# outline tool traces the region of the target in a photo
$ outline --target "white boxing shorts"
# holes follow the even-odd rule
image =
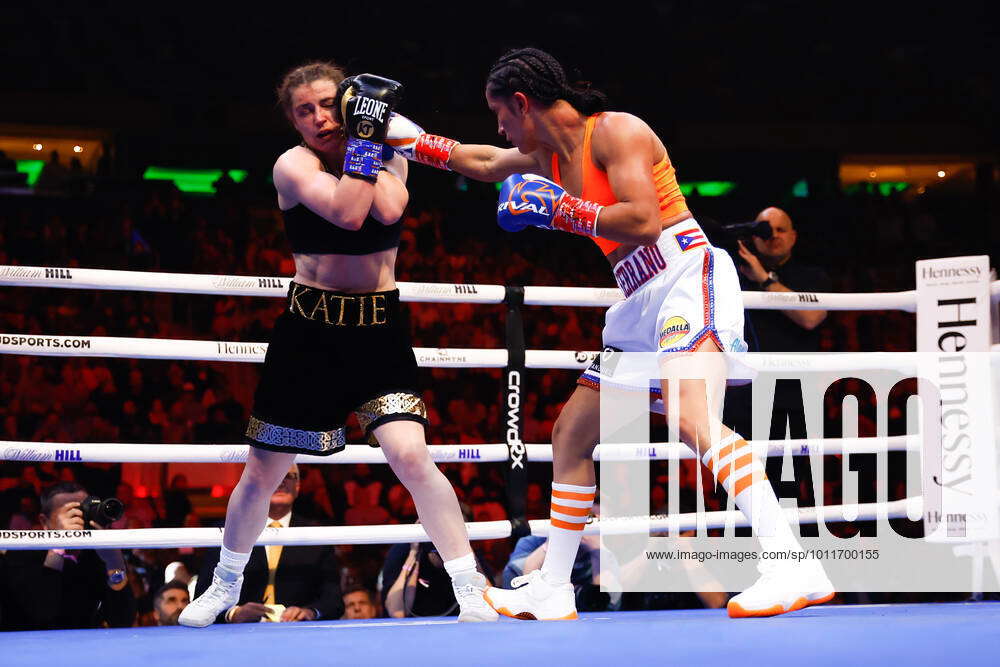
[[[724,353],[737,354],[748,351],[744,336],[744,308],[737,270],[728,253],[711,245],[694,219],[688,219],[663,230],[656,244],[637,248],[614,266],[614,276],[626,298],[611,306],[607,312],[602,336],[605,352],[655,352],[659,357],[693,351],[709,340],[713,340]],[[583,386],[598,389],[602,380],[601,354],[577,382]],[[619,384],[605,372],[603,379]],[[654,384],[649,389],[659,395],[659,387]]]

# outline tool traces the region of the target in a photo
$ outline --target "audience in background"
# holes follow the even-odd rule
[[[0,265],[76,267],[288,277],[293,267],[271,191],[259,198],[228,182],[218,198],[189,198],[170,188],[137,189],[108,196],[58,198],[6,197],[0,210]],[[221,443],[240,442],[259,369],[253,364],[0,355],[0,439],[58,442]],[[963,234],[943,234],[952,219],[975,219],[970,202],[880,195],[860,189],[851,195],[825,194],[781,203],[798,221],[797,258],[831,269],[831,291],[887,291],[913,288],[913,261],[919,256],[961,254]],[[277,299],[104,291],[0,288],[0,331],[14,333],[256,341],[265,339],[282,307]],[[610,286],[610,270],[588,240],[530,230],[518,235],[499,234],[486,212],[480,225],[471,225],[457,214],[415,199],[404,221],[397,279],[422,282]],[[88,627],[132,624],[137,604],[150,619],[183,597],[174,582],[164,584],[164,567],[181,557],[191,573],[212,556],[135,549],[126,554],[127,585],[117,590],[106,582],[107,552],[10,551],[4,558],[2,613],[4,627]],[[0,527],[20,529],[69,525],[69,511],[51,505],[56,484],[78,484],[103,497],[115,494],[126,502],[126,514],[115,528],[200,525],[192,500],[205,489],[190,489],[183,477],[139,498],[115,464],[60,464],[46,463],[6,464],[0,475]],[[410,523],[417,519],[410,497],[383,466],[324,465],[302,470],[293,501],[295,516],[325,524]],[[497,442],[504,416],[498,405],[500,375],[498,370],[423,369],[432,444]],[[407,305],[417,347],[503,347],[503,306],[411,303]],[[912,350],[915,346],[914,316],[899,312],[832,312],[814,329],[820,349],[829,351]],[[346,590],[319,618],[360,617],[376,606],[371,597],[386,548],[375,546],[342,546],[324,551],[323,578]],[[539,349],[599,349],[604,309],[531,307],[525,313],[527,347]],[[533,371],[526,380],[523,404],[526,442],[547,442],[562,402],[572,393],[576,371]],[[476,520],[506,519],[502,466],[464,463],[442,465]],[[400,545],[386,564],[383,597],[399,582],[403,592],[434,572],[433,553]],[[691,198],[694,211],[732,221],[744,219],[757,202],[735,198]],[[537,470],[528,487],[528,518],[546,517],[548,480]],[[511,550],[507,539],[476,543],[483,566],[503,570]],[[263,548],[254,549],[260,577],[246,601],[260,606],[269,570]],[[401,595],[392,608],[397,614],[441,612],[447,604],[423,606]],[[73,173],[52,156],[47,180],[71,179]],[[826,229],[835,224],[843,243],[825,244]],[[666,481],[665,470],[653,464],[654,491]],[[360,443],[360,430],[351,422],[348,439]]]
[[[289,622],[339,618],[344,611],[340,590],[340,571],[333,548],[329,546],[291,546],[271,545],[264,547],[254,547],[243,575],[244,579],[238,604],[220,615],[216,622],[242,623],[266,620],[274,622]],[[284,528],[317,525],[312,521],[295,514],[293,506],[299,493],[300,468],[294,463],[271,497],[268,512],[267,527]],[[194,597],[202,594],[210,586],[213,571],[219,561],[219,549],[213,549],[204,555]]]

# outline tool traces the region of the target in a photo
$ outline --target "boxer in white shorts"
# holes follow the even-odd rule
[[[605,350],[625,352],[654,352],[665,357],[675,354],[693,352],[710,339],[723,352],[744,352],[748,349],[743,337],[744,321],[742,295],[735,266],[727,252],[710,245],[698,224],[690,217],[663,230],[655,246],[636,248],[614,266],[613,272],[618,284],[626,298],[613,305],[607,312],[602,337]],[[599,356],[581,378],[579,384],[597,389],[602,381]],[[655,385],[650,392],[660,394],[660,388]]]
[[[407,158],[485,182],[502,182],[497,217],[502,228],[516,232],[529,225],[590,236],[604,252],[627,298],[609,310],[604,331],[604,344],[628,351],[660,351],[664,360],[680,352],[702,369],[706,384],[680,383],[678,415],[681,439],[698,452],[705,464],[755,528],[763,550],[800,551],[763,469],[744,439],[723,426],[705,399],[705,388],[715,397],[725,389],[725,351],[743,350],[741,294],[733,264],[726,254],[710,246],[688,209],[665,146],[645,122],[629,113],[604,112],[605,97],[588,85],[570,84],[559,61],[541,50],[526,47],[509,52],[495,62],[486,80],[486,102],[497,118],[498,129],[516,148],[465,144],[427,132],[398,114],[390,122],[387,143]],[[562,410],[553,430],[552,514],[543,568],[513,580],[515,590],[487,589],[485,598],[500,614],[523,619],[555,620],[577,618],[574,590],[568,579],[596,493],[596,477],[592,454],[600,436],[600,373],[585,374]],[[834,590],[818,561],[803,560],[760,569],[762,577],[728,604],[730,617],[771,616],[832,599]]]

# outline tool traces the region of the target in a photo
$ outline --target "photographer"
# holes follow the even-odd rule
[[[6,566],[2,579],[3,628],[9,630],[59,629],[132,626],[136,615],[136,603],[128,586],[124,559],[120,549],[75,550],[51,549],[47,551],[35,550],[11,550],[6,553]],[[42,495],[40,520],[43,527],[50,530],[70,530],[103,529],[116,519],[107,503],[87,506],[88,492],[81,486],[71,481],[53,485]]]
[[[768,221],[773,235],[768,240],[756,235],[752,236],[753,252],[743,241],[739,241],[739,270],[749,282],[751,289],[775,292],[826,292],[830,290],[831,280],[823,269],[802,263],[793,257],[793,249],[797,240],[797,234],[787,213],[775,207],[769,207],[760,212],[756,218],[757,222]],[[751,319],[756,330],[760,352],[816,352],[819,346],[819,334],[816,330],[826,317],[826,310],[754,310]]]

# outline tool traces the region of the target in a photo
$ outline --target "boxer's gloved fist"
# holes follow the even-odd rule
[[[387,137],[387,142],[398,153],[408,159],[441,169],[449,170],[448,163],[452,150],[458,145],[457,141],[444,137],[425,133],[423,129],[409,119],[397,113],[393,113],[390,119]]]
[[[343,174],[375,182],[382,166],[383,146],[393,108],[398,104],[402,96],[403,88],[401,84],[393,80],[370,74],[360,74],[346,79],[337,87],[340,100],[340,111],[347,142]]]
[[[517,232],[528,226],[559,230],[589,236],[597,236],[597,218],[603,206],[567,194],[559,185],[544,177],[532,174],[516,174],[509,177],[503,182],[499,196],[497,216],[499,226],[508,231]]]

